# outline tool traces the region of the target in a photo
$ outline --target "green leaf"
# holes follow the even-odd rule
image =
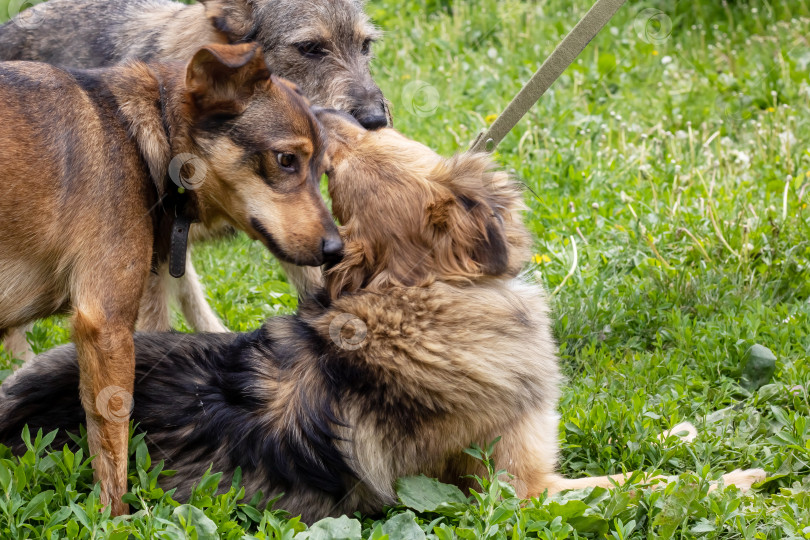
[[[90,523],[87,515],[83,508],[71,501],[70,506],[78,521],[85,527],[89,529],[90,527]]]
[[[600,516],[596,515],[589,515],[585,516],[578,516],[568,519],[568,523],[579,533],[587,533],[599,535],[606,535],[609,529],[609,521]]]
[[[402,504],[419,512],[434,512],[440,505],[448,503],[466,503],[467,499],[457,486],[442,483],[437,480],[422,475],[418,476],[405,477],[398,479],[396,487],[397,494]]]
[[[515,515],[515,510],[504,505],[502,505],[497,508],[494,511],[491,518],[489,519],[489,523],[497,525],[506,521]]]
[[[691,534],[699,534],[704,533],[713,532],[717,529],[714,524],[706,518],[702,518],[698,523],[691,528]]]
[[[54,494],[53,490],[49,490],[38,494],[32,498],[26,506],[20,518],[20,523],[25,523],[32,517],[40,517],[40,515],[45,506],[50,502]]]
[[[64,521],[69,518],[72,514],[72,509],[68,506],[63,506],[58,510],[52,514],[48,522],[45,527],[46,529],[51,527]]]
[[[74,538],[78,535],[79,527],[78,523],[74,520],[70,520],[66,526],[66,532],[68,538]]]
[[[589,509],[589,506],[580,500],[568,500],[565,504],[561,504],[555,501],[552,501],[547,504],[548,511],[553,516],[559,516],[566,519],[566,520],[572,517],[581,516]]]
[[[424,532],[416,521],[415,516],[412,512],[407,511],[391,518],[383,524],[382,531],[388,536],[390,540],[425,540],[426,537]]]
[[[246,514],[249,518],[255,522],[260,522],[262,518],[262,513],[257,510],[252,506],[248,505],[239,505],[239,509]]]
[[[326,518],[319,521],[312,525],[310,529],[296,536],[297,539],[322,540],[360,540],[362,533],[360,521],[344,516],[337,518]]]
[[[10,470],[7,467],[1,460],[0,463],[0,488],[2,488],[4,493],[10,494],[12,477]]]
[[[369,535],[369,540],[389,540],[389,537],[383,531],[382,526],[378,524],[373,530],[370,536]],[[450,540],[452,540],[452,536],[451,538]]]
[[[775,372],[777,359],[771,350],[759,344],[755,344],[746,351],[742,361],[743,367],[740,385],[752,392],[767,384],[770,380]]]
[[[466,540],[478,540],[478,535],[474,529],[458,527],[455,532],[461,539]]]
[[[434,534],[437,536],[438,540],[454,540],[454,536],[453,529],[446,524],[442,523],[434,528]]]
[[[696,485],[690,484],[677,485],[676,488],[664,501],[660,513],[658,513],[653,521],[653,525],[658,526],[658,532],[661,538],[666,539],[672,538],[676,530],[687,516],[689,512],[689,508],[692,502],[698,494],[699,489]]]
[[[172,520],[182,527],[192,527],[196,530],[198,540],[218,540],[216,524],[209,518],[205,514],[201,509],[188,504],[184,504],[176,508],[172,514]]]

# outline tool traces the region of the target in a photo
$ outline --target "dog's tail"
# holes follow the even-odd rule
[[[32,438],[40,428],[46,433],[56,429],[60,430],[53,444],[57,448],[70,441],[67,431],[78,432],[79,424],[84,423],[85,415],[79,396],[79,370],[74,345],[67,345],[47,352],[26,363],[21,369],[7,379],[0,388],[0,443],[9,447],[16,453],[22,453],[25,449],[21,436],[24,426],[28,425]]]

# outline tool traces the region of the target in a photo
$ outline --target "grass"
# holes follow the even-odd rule
[[[810,150],[810,80],[810,3],[804,0],[778,1],[629,2],[500,147],[497,159],[526,184],[527,219],[536,238],[536,258],[530,270],[554,294],[555,328],[568,381],[560,406],[561,470],[567,475],[604,474],[636,469],[681,476],[665,489],[576,492],[548,500],[516,501],[507,486],[488,476],[472,499],[443,491],[449,504],[432,508],[423,501],[437,487],[423,481],[381,520],[348,518],[323,522],[307,530],[297,521],[238,500],[239,489],[214,497],[215,475],[204,480],[187,507],[161,492],[142,444],[133,445],[133,517],[111,521],[98,513],[86,459],[33,442],[26,458],[0,460],[0,537],[39,537],[48,524],[54,537],[190,537],[265,538],[424,538],[648,538],[810,538],[810,400]],[[589,0],[519,1],[371,0],[367,10],[387,34],[377,48],[375,75],[392,104],[397,129],[448,154],[464,150],[589,7]],[[234,330],[254,329],[265,317],[293,309],[294,301],[273,259],[259,246],[239,237],[234,242],[197,247],[194,258],[214,307]],[[741,385],[743,354],[753,343],[768,347],[777,357],[775,374],[766,386],[752,391]],[[738,467],[763,467],[771,479],[749,495],[730,488],[708,493],[707,481]],[[69,340],[63,321],[38,322],[31,341],[39,351]],[[701,434],[692,444],[664,445],[657,434],[683,420],[695,421]],[[9,510],[10,492],[19,497],[19,508]],[[188,522],[199,524],[198,532],[182,532]],[[24,513],[28,527],[16,525]],[[5,355],[0,368],[13,362]]]

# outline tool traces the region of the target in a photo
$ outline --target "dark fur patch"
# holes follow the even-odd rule
[[[302,357],[302,352],[310,348],[312,330],[301,321],[284,318],[275,320],[285,327],[284,338],[276,338],[267,328],[232,338],[209,336],[185,337],[187,346],[177,348],[142,377],[137,378],[134,418],[156,443],[171,465],[172,458],[185,461],[191,457],[200,464],[200,474],[212,457],[225,451],[228,471],[240,466],[247,475],[260,469],[265,476],[266,494],[272,487],[283,489],[302,483],[333,495],[341,495],[345,489],[343,477],[352,473],[334,444],[335,436],[331,426],[340,422],[332,409],[334,398],[332,393],[317,393],[318,383],[297,385],[302,407],[296,409],[295,422],[289,423],[268,417],[268,402],[274,397],[262,395],[257,381],[270,376],[282,379],[290,377]],[[187,436],[177,438],[176,431],[191,428]],[[166,396],[168,401],[153,399],[157,395]],[[143,362],[139,347],[139,373]],[[178,372],[186,373],[181,379],[176,376]],[[147,336],[138,339],[138,346]]]
[[[5,383],[0,392],[0,443],[10,447],[17,453],[25,452],[20,433],[27,424],[33,433],[40,429],[47,433],[56,429],[60,430],[53,444],[57,448],[70,442],[67,432],[77,432],[79,425],[85,421],[85,414],[79,399],[79,365],[75,362],[60,362],[57,369],[46,371],[35,377],[19,377]],[[63,350],[70,349],[70,354],[76,354],[72,346],[66,346]]]
[[[269,403],[274,396],[263,395],[259,381],[270,377],[282,380],[294,378],[302,358],[324,354],[325,347],[311,327],[299,319],[277,318],[266,328],[240,335],[200,335],[168,334],[136,335],[136,381],[132,419],[146,433],[155,459],[166,459],[168,469],[175,463],[184,463],[183,471],[167,482],[172,485],[191,485],[213,461],[216,470],[232,471],[240,466],[246,475],[261,474],[265,494],[303,484],[335,497],[345,495],[345,480],[353,474],[335,445],[334,425],[343,425],[334,409],[335,397],[332,386],[319,382],[317,372],[310,381],[290,381],[297,389],[298,405],[291,423],[269,416]],[[50,365],[47,373],[28,376],[24,373],[4,385],[0,400],[0,442],[23,452],[20,435],[24,425],[47,432],[61,429],[56,445],[68,442],[67,431],[75,432],[85,416],[78,395],[78,367],[73,346],[64,346],[48,354],[58,360]],[[277,337],[272,330],[273,325],[278,328]]]
[[[477,262],[481,264],[484,272],[489,275],[500,275],[504,273],[508,270],[509,260],[509,249],[507,240],[501,227],[493,220],[487,222],[486,231],[486,239],[475,248],[473,254],[473,259]]]

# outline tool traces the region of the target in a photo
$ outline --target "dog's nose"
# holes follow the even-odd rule
[[[343,258],[343,243],[341,239],[338,235],[331,235],[322,239],[322,252],[324,263],[328,266],[336,264]]]
[[[388,118],[384,113],[378,112],[374,112],[374,113],[358,115],[357,119],[363,127],[369,130],[375,130],[388,126]]]

